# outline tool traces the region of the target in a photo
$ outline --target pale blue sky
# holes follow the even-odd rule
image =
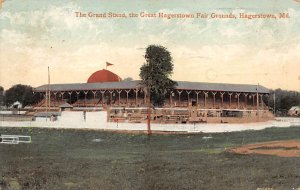
[[[179,80],[215,82],[244,83],[259,83],[271,88],[283,88],[300,90],[300,73],[295,68],[300,68],[299,58],[300,46],[300,3],[293,0],[260,0],[202,1],[196,0],[192,1],[158,0],[141,0],[131,1],[120,0],[110,1],[92,0],[88,1],[84,0],[63,1],[59,0],[48,1],[44,0],[5,0],[0,11],[0,71],[0,84],[6,88],[16,83],[23,83],[37,86],[47,82],[45,75],[48,64],[52,70],[52,83],[86,82],[88,76],[96,70],[103,68],[105,61],[115,63],[110,69],[124,78],[130,76],[138,80],[139,67],[143,62],[143,48],[150,44],[160,44],[167,47],[174,57],[175,70],[172,79]],[[107,12],[128,13],[132,12],[165,13],[228,13],[232,12],[238,15],[242,12],[250,14],[263,13],[272,13],[276,14],[283,12],[289,13],[289,19],[191,19],[148,19],[142,18],[112,19],[76,18],[75,11],[100,13]],[[9,74],[15,71],[15,75]]]

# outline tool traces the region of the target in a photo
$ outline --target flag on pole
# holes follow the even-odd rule
[[[106,63],[106,70],[108,66],[112,66],[114,64],[107,62]]]
[[[112,66],[114,64],[107,62],[106,61],[106,66]]]

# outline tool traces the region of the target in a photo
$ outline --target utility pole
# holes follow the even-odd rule
[[[259,82],[256,88],[256,97],[257,103],[256,101],[257,105],[257,117],[259,120],[259,109],[258,111],[259,107],[259,99],[258,90]]]
[[[273,104],[275,105],[273,107],[274,111],[273,109],[274,115],[275,117],[276,115],[276,101],[275,90],[273,96],[273,102],[274,100]]]
[[[46,111],[47,113],[48,111],[48,96],[49,86],[47,83],[47,87],[45,95]]]
[[[47,88],[45,95],[46,111],[47,113],[48,111],[48,85]]]
[[[150,90],[149,85],[147,90],[148,94],[148,108],[147,112],[148,110],[147,115],[147,134],[150,135],[151,135],[152,132],[151,131],[150,120],[151,122],[151,103]]]
[[[51,103],[50,99],[51,95],[50,90],[50,69],[48,65],[48,82],[47,97],[47,106],[49,107],[49,111],[51,106],[50,103]]]

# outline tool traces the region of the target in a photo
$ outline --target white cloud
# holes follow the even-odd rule
[[[0,32],[0,37],[1,41],[0,46],[1,44],[1,48],[5,48],[6,46],[6,45],[10,44],[16,46],[16,45],[21,46],[28,45],[32,43],[32,39],[26,34],[15,30],[2,29]]]
[[[243,33],[239,32],[236,30],[232,28],[229,28],[222,30],[221,33],[223,36],[230,38],[235,37],[239,37],[243,35]]]

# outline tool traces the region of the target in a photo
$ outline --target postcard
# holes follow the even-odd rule
[[[181,0],[21,0],[0,0],[0,154],[0,189],[262,189],[300,189],[300,144],[298,135],[300,131],[300,0],[255,0],[249,1],[231,0],[227,1]]]

